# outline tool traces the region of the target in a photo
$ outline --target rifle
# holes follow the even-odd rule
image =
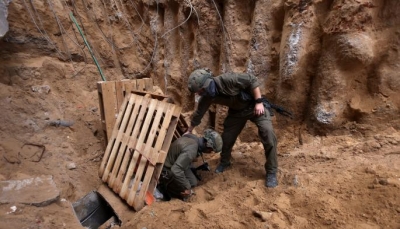
[[[271,116],[274,116],[274,113],[272,109],[276,110],[279,114],[289,117],[292,119],[293,119],[293,114],[282,107],[271,103],[264,97],[262,97],[263,105],[267,108],[270,113]],[[254,99],[252,95],[245,91],[241,91],[240,94],[241,97],[243,101],[254,101]]]
[[[284,108],[280,106],[270,103],[266,98],[262,97],[264,106],[268,109],[272,117],[273,116],[274,116],[272,109],[276,110],[279,114],[289,117],[292,119],[293,119],[293,115],[292,113],[288,111]]]

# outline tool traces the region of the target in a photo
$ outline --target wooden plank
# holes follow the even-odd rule
[[[157,163],[161,163],[164,164],[167,154],[168,153],[162,150],[160,150],[157,157]],[[157,177],[156,179],[158,179]]]
[[[142,183],[142,187],[136,199],[138,200],[134,202],[134,205],[135,209],[141,209],[145,203],[141,200],[145,198],[145,195],[147,191],[151,193],[155,192],[154,191],[155,185],[157,183],[158,177],[159,175],[157,169],[156,171],[156,175],[154,175],[154,171],[157,166],[158,165],[152,165],[147,168],[147,171]],[[155,147],[152,153],[160,155],[159,152],[161,151],[155,149],[159,149],[164,143],[165,137],[168,131],[171,127],[169,119],[170,120],[171,119],[175,109],[173,108],[167,107],[167,110],[166,115],[167,119],[164,119],[164,121],[160,131],[159,136],[155,145]],[[161,156],[166,156],[167,155],[163,155]],[[163,158],[165,161],[165,157]]]
[[[145,83],[144,79],[138,79],[137,82],[137,90],[141,91],[145,91]]]
[[[108,144],[106,150],[105,155],[101,164],[100,170],[102,170],[102,179],[105,183],[108,179],[110,170],[111,170],[114,164],[115,155],[118,153],[120,144],[121,137],[120,126],[125,126],[129,118],[129,115],[126,115],[126,110],[127,110],[131,109],[131,105],[128,101],[129,98],[125,98],[123,106],[121,106],[121,111],[120,111],[122,115],[118,116],[118,118],[114,127],[114,129],[110,138],[110,142],[112,142],[112,144]]]
[[[150,173],[148,172],[150,171],[145,171],[145,167],[147,163],[152,156],[153,153],[159,153],[152,146],[155,138],[158,127],[159,124],[167,104],[167,103],[161,101],[157,101],[157,108],[155,116],[153,119],[153,124],[149,130],[146,143],[145,142],[144,150],[141,152],[145,153],[141,159],[137,173],[137,174],[141,174],[144,172],[146,172],[146,176]],[[136,194],[136,192],[130,192],[130,194],[127,200],[128,204],[132,205],[135,200]],[[147,191],[147,185],[144,180],[142,183],[141,189],[140,193]],[[139,182],[142,177],[143,176],[135,176],[135,182]],[[139,197],[138,201],[142,201],[141,200],[140,198],[144,198],[144,194],[142,197],[139,193]],[[151,175],[152,175],[152,171],[150,170]],[[151,166],[154,166],[154,162],[153,165]],[[157,145],[154,146],[157,147]]]
[[[107,136],[106,125],[105,121],[104,106],[103,96],[102,87],[102,82],[105,82],[103,81],[97,83],[98,93],[99,102],[99,106],[101,118],[101,124],[104,134],[104,136]]]
[[[168,151],[170,145],[172,141],[173,134],[175,130],[176,126],[178,122],[178,116],[180,115],[182,108],[180,107],[175,107],[173,115],[172,115],[173,117],[171,121],[171,128],[168,129],[168,133],[167,134],[163,145],[161,148],[162,150],[167,151]]]
[[[141,132],[139,136],[139,138],[137,142],[138,143],[135,148],[142,150],[142,146],[148,130],[153,114],[156,107],[156,100],[151,100],[150,103],[146,116],[146,118],[142,126]],[[133,175],[134,169],[136,165],[136,162],[140,156],[135,153],[134,157],[132,159],[125,177],[120,194],[121,198],[127,199],[128,195],[128,190],[129,184],[131,180],[130,178],[134,176]],[[139,184],[138,182],[133,184],[133,190],[136,190]]]
[[[149,157],[150,164],[154,166],[158,163],[164,163],[165,157],[166,159],[166,154],[168,154],[164,151],[159,151],[157,152],[152,154],[150,158]],[[156,149],[155,146],[154,149]]]
[[[127,81],[116,81],[115,84],[116,91],[117,107],[120,108],[122,104],[125,97],[124,91],[125,93],[125,88],[124,86],[126,82]]]
[[[115,141],[110,141],[112,142],[108,142],[107,146],[102,162],[100,166],[99,172],[99,176],[102,177],[104,173],[105,166],[109,158],[111,151],[112,148],[114,147]],[[97,85],[102,88],[102,93],[106,93],[102,95],[103,100],[105,101],[109,101],[110,100],[106,99],[110,97],[110,91],[113,91],[110,89],[110,85],[112,86],[113,84],[107,84],[101,83]],[[120,118],[119,116],[117,122],[118,124],[121,122],[122,118],[122,116]],[[107,109],[106,107],[103,111],[109,111],[110,110],[109,105]],[[114,132],[112,131],[107,132],[111,135]],[[108,113],[104,112],[105,117],[106,115]],[[110,118],[110,117],[106,119],[105,120],[111,119]],[[128,101],[129,100],[126,100],[126,104]],[[113,101],[116,101],[114,100],[110,99]],[[106,104],[108,103],[104,103],[102,104]],[[107,115],[110,116],[110,115],[111,114]]]
[[[149,92],[136,90],[132,90],[131,93],[144,96],[147,95],[149,95],[151,98],[163,101],[166,101],[172,103],[171,101],[173,100],[168,96],[162,95],[161,95]]]
[[[147,163],[151,149],[151,146],[154,138],[155,132],[151,125],[145,132],[142,130],[142,136],[144,137],[142,141],[139,141],[137,147],[140,154],[141,151],[141,157],[137,162],[138,166],[133,182],[132,190],[137,190],[145,171],[144,169]],[[152,102],[150,105],[147,117],[151,116],[149,122],[145,122],[144,125],[150,125],[151,121],[154,125],[154,123],[158,123],[161,116],[161,112],[157,111],[163,109],[160,104],[160,102],[156,100],[152,100]],[[136,196],[136,191],[132,192],[131,190],[127,197],[127,201],[129,205],[133,206],[134,197]],[[152,104],[158,110],[151,110]],[[154,112],[156,111],[154,119],[153,116]],[[145,142],[146,137],[147,141]],[[143,183],[142,186],[143,189]]]
[[[127,125],[125,126],[121,126],[118,136],[121,143],[118,153],[118,155],[115,161],[114,166],[112,172],[112,174],[108,180],[108,183],[110,187],[114,188],[114,183],[118,175],[118,173],[121,169],[121,163],[123,158],[128,157],[129,157],[130,151],[129,153],[128,145],[133,126],[138,116],[139,109],[139,105],[142,101],[143,97],[139,96],[128,96],[125,98],[129,98],[128,109],[127,107],[125,116],[127,116],[129,120]]]
[[[115,121],[120,107],[123,102],[124,97],[129,94],[133,90],[138,90],[138,86],[140,91],[153,91],[153,80],[149,78],[142,79],[127,80],[115,81],[101,81],[97,83],[100,107],[101,118],[102,122],[102,127],[106,137],[106,144],[111,136]]]
[[[136,148],[136,147],[138,136],[140,132],[140,128],[139,128],[144,119],[146,113],[146,109],[148,106],[151,100],[147,98],[143,97],[142,98],[141,103],[140,101],[136,101],[136,105],[140,110],[133,130],[129,130],[133,132],[130,134],[127,133],[128,143],[128,150],[132,148]],[[124,157],[123,161],[121,165],[121,169],[119,171],[113,188],[115,192],[120,193],[122,189],[123,185],[123,181],[126,179],[127,175],[128,166],[132,166],[130,162],[137,160],[138,156],[139,158],[139,153],[135,152],[133,152],[131,156],[129,153],[129,156]],[[135,95],[130,95],[133,96]]]
[[[106,125],[106,130],[107,134],[106,139],[108,140],[111,136],[112,131],[115,123],[117,111],[120,107],[117,107],[117,103],[115,87],[115,83],[113,82],[105,82],[100,84],[102,93],[102,98],[104,106],[104,121]]]
[[[153,80],[150,78],[146,78],[142,79],[144,80],[144,85],[145,83],[144,90],[148,92],[153,91]]]
[[[155,148],[160,149],[160,152],[168,152],[170,145],[172,141],[172,136],[175,130],[177,122],[177,116],[180,115],[181,108],[176,106],[172,104],[168,104],[167,111],[164,118],[163,126],[161,127],[158,140],[156,144],[158,146]],[[164,161],[160,164],[159,162],[154,168],[154,171],[152,175],[153,175],[148,187],[148,192],[153,193],[155,188],[157,184],[157,181],[161,173],[162,168]],[[164,159],[165,161],[165,156]]]
[[[137,89],[137,84],[136,80],[131,80],[127,82],[125,82],[124,86],[125,92],[125,96],[129,95],[131,92],[132,91],[137,90],[136,87]]]

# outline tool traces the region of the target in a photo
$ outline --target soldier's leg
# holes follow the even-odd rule
[[[244,127],[247,121],[247,119],[242,117],[233,117],[229,115],[225,118],[224,125],[224,129],[222,135],[223,145],[221,154],[221,158],[220,165],[223,167],[226,167],[230,165],[231,153],[234,144],[238,136]],[[222,172],[224,168],[222,168],[222,171],[215,171],[218,172]]]
[[[265,154],[267,160],[265,164],[265,169],[268,175],[269,174],[273,174],[277,172],[278,165],[277,156],[277,140],[273,128],[270,115],[267,109],[266,108],[264,115],[252,118],[251,121],[255,123],[257,125],[258,129],[258,133],[264,148]]]
[[[163,168],[162,173],[159,180],[160,184],[159,185],[160,191],[163,193],[165,200],[169,201],[172,198],[181,198],[181,193],[186,189],[180,183],[176,182],[176,181],[172,173],[169,169]]]

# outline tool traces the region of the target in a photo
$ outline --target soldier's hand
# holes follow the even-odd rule
[[[263,115],[265,111],[265,109],[263,103],[256,103],[254,110],[254,114],[257,116]]]
[[[192,132],[194,128],[193,126],[189,126],[186,131],[183,135],[187,134],[192,133]]]
[[[181,194],[183,201],[187,201],[189,198],[189,197],[193,195],[195,193],[191,190],[186,190],[183,192],[181,192]]]

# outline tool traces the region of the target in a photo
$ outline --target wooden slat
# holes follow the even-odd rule
[[[125,129],[129,119],[132,107],[132,101],[126,102],[129,98],[127,97],[124,102],[129,104],[121,107],[122,110],[120,111],[122,115],[119,115],[118,118],[117,122],[114,128],[113,133],[110,139],[110,140],[115,142],[111,151],[109,159],[108,159],[106,167],[103,174],[102,179],[106,183],[109,179],[109,174],[114,167],[115,170],[115,159],[117,155],[121,148],[121,140],[123,135],[123,131],[121,131],[121,129]],[[135,99],[131,97],[130,100],[131,100]]]
[[[139,108],[140,108],[139,104],[141,104],[143,97],[139,96],[128,96],[125,98],[130,98],[129,101],[128,107],[125,112],[130,112],[125,115],[129,117],[129,121],[125,128],[123,129],[121,125],[120,131],[118,136],[120,137],[121,143],[121,144],[118,156],[116,160],[115,161],[111,176],[109,180],[108,181],[110,187],[114,188],[114,183],[118,175],[118,172],[121,171],[121,163],[123,158],[129,157],[130,151],[129,153],[129,148],[128,146],[130,138],[130,134],[134,125],[135,122],[138,117]]]
[[[146,116],[146,118],[142,126],[141,132],[138,139],[136,147],[138,149],[141,151],[143,150],[142,148],[143,142],[145,139],[150,123],[152,119],[155,108],[156,108],[157,102],[156,100],[152,100],[150,103]],[[134,157],[130,164],[124,180],[120,195],[122,198],[127,199],[128,197],[128,188],[131,181],[131,177],[133,177],[133,175],[134,169],[136,165],[136,162],[139,158],[139,154],[137,157]],[[138,188],[139,182],[135,182],[133,185],[132,189],[135,190]],[[141,176],[141,174],[136,174],[137,176]],[[136,152],[135,155],[136,156]]]
[[[146,113],[146,109],[150,102],[150,99],[143,97],[142,98],[142,102],[135,105],[139,108],[140,106],[141,108],[137,117],[135,128],[133,129],[132,134],[127,134],[129,138],[128,146],[128,150],[132,148],[135,149],[136,147],[138,136],[141,130],[139,128],[144,119]],[[128,166],[130,166],[131,162],[137,160],[139,157],[139,153],[137,152],[133,152],[133,155],[131,155],[124,157],[121,167],[119,171],[113,188],[115,192],[120,193],[121,193],[123,182],[127,176],[126,171],[128,170]]]
[[[116,81],[115,84],[116,91],[117,107],[120,108],[122,104],[125,97],[125,86],[124,86],[126,82],[124,81]]]
[[[145,86],[144,87],[145,91],[149,92],[153,91],[153,80],[150,78],[145,78],[144,80],[143,78]]]
[[[100,83],[97,84],[98,92],[99,104],[101,119],[101,125],[104,132],[104,135],[107,136],[106,125],[105,118],[104,107],[103,95],[102,88],[102,84]]]
[[[171,117],[171,121],[166,129],[167,132],[165,134],[164,141],[162,142],[161,151],[168,152],[171,142],[172,142],[173,134],[175,131],[176,126],[178,121],[178,118],[181,112],[182,108],[180,107],[176,107],[173,110],[171,106],[170,108],[171,112],[170,116],[166,117],[167,118]],[[157,184],[157,179],[158,179],[160,175],[162,170],[163,164],[156,164],[154,171],[153,178],[150,182],[148,190],[152,193],[154,190]]]
[[[140,162],[137,174],[135,177],[135,181],[139,182],[142,178],[141,174],[145,167],[149,157],[150,158],[151,158],[153,153],[159,153],[152,146],[156,133],[159,124],[166,107],[167,103],[161,101],[157,101],[157,112],[153,120],[153,124],[149,130],[148,136],[147,137],[147,141],[142,152],[144,153],[144,154]],[[130,192],[129,196],[127,200],[129,205],[133,205],[136,196],[136,192]],[[140,193],[141,193],[145,190],[146,192],[149,180],[146,185],[146,178],[142,183],[142,185]],[[148,167],[145,175],[148,176],[148,174],[152,174],[152,170],[150,169],[155,165],[152,165]],[[158,148],[157,141],[155,147]],[[160,139],[160,135],[159,135],[157,139]],[[144,198],[144,195],[140,196]],[[164,121],[169,122],[169,121],[164,120]],[[137,175],[140,174],[140,176]]]
[[[145,88],[145,83],[144,79],[139,79],[141,80],[137,80],[137,90],[141,91],[145,91],[146,87]]]
[[[106,130],[107,134],[106,138],[107,140],[109,139],[113,129],[115,123],[117,111],[119,108],[117,105],[117,101],[115,87],[115,82],[102,82],[104,83],[100,83],[103,105],[104,103],[104,121],[106,125]]]
[[[125,96],[129,95],[131,92],[132,91],[138,90],[137,89],[137,85],[136,80],[129,80],[131,81],[124,82],[125,92]]]
[[[168,140],[168,136],[166,137],[167,133],[168,135],[168,130],[172,129],[176,129],[173,127],[174,123],[171,124],[170,120],[173,119],[173,115],[175,114],[176,110],[181,110],[177,107],[171,105],[173,104],[167,104],[166,109],[164,121],[161,128],[154,148],[159,149],[165,144],[165,140],[169,141]],[[145,177],[142,183],[142,188],[137,198],[139,200],[143,199],[145,197],[146,191],[153,193],[154,191],[155,186],[154,185],[150,185],[152,177],[153,178],[155,178],[153,183],[157,183],[156,182],[159,176],[154,177],[154,170],[156,169],[157,165],[152,165],[147,168],[147,172]],[[143,202],[139,201],[135,201],[135,208],[142,208],[143,206]],[[159,151],[157,153],[157,149],[152,152],[162,156],[165,161],[165,159],[166,155],[161,155]],[[164,151],[162,152],[166,152],[168,151]],[[129,200],[128,198],[128,202],[129,204]],[[168,146],[169,148],[169,143]]]

